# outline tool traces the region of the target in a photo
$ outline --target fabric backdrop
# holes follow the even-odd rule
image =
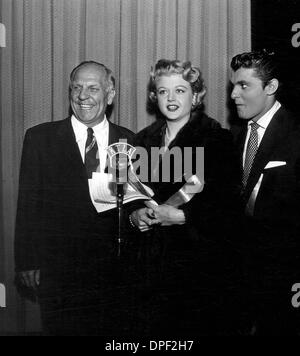
[[[70,71],[81,61],[90,59],[102,62],[115,72],[117,93],[111,120],[136,132],[155,120],[146,111],[146,90],[150,68],[160,58],[189,60],[201,68],[208,89],[205,101],[207,113],[218,120],[223,126],[227,126],[227,90],[230,60],[233,55],[250,49],[250,0],[0,0],[0,22],[6,27],[6,47],[0,48],[0,125],[1,129],[0,180],[0,282],[7,286],[7,308],[0,308],[0,332],[20,333],[40,330],[39,315],[36,305],[26,302],[19,297],[14,286],[13,242],[20,156],[25,129],[40,123],[64,119],[68,112],[68,79]]]

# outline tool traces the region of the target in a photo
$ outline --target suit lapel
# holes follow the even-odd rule
[[[244,146],[247,134],[247,125],[243,125],[237,137],[236,143],[237,151],[238,149],[239,165],[241,170],[243,170],[243,156]]]
[[[72,126],[70,117],[64,121],[58,132],[58,137],[60,142],[59,144],[64,147],[63,152],[66,162],[68,162],[66,169],[76,172],[76,175],[80,175],[80,177],[87,181],[87,177],[85,167],[83,163],[79,148],[77,144],[74,132]]]
[[[257,152],[253,164],[244,193],[244,196],[247,202],[253,189],[258,181],[260,176],[263,172],[265,166],[272,158],[277,147],[280,147],[281,143],[280,143],[284,138],[286,134],[286,126],[284,123],[283,117],[280,116],[281,108],[275,114],[273,118],[267,128]]]
[[[118,142],[120,137],[119,133],[116,129],[114,125],[110,122],[109,123],[109,136],[108,145],[110,145],[114,143],[116,143]]]
[[[120,140],[124,140],[123,141],[126,139],[122,134],[118,128],[119,127],[115,125],[109,121],[108,120],[109,126],[109,133],[108,142],[108,146],[119,142]],[[103,172],[108,173],[108,165],[112,164],[111,163],[108,158],[108,155],[107,157],[105,171]]]

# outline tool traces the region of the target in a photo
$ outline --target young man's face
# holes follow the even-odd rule
[[[240,68],[236,71],[232,71],[231,81],[233,85],[233,89],[231,95],[231,97],[234,101],[236,105],[238,115],[241,119],[257,121],[260,118],[273,106],[275,99],[274,95],[270,95],[270,89],[268,84],[263,89],[263,82],[258,78],[254,69],[252,68]]]

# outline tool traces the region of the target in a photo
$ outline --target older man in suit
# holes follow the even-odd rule
[[[41,124],[28,130],[25,137],[21,162],[15,243],[15,254],[17,275],[22,284],[36,291],[40,300],[44,332],[53,335],[109,335],[114,334],[126,327],[119,312],[121,295],[120,291],[118,262],[114,245],[117,222],[115,210],[102,212],[90,193],[89,182],[93,172],[107,172],[106,146],[124,139],[130,142],[133,136],[132,132],[108,121],[105,114],[107,106],[112,104],[115,94],[114,80],[111,70],[102,64],[92,61],[86,61],[75,67],[70,76],[70,103],[72,111],[72,116],[64,120]]]
[[[245,215],[244,236],[240,238],[244,248],[245,275],[247,283],[247,301],[254,327],[251,331],[259,335],[290,334],[296,333],[296,312],[291,303],[291,289],[293,284],[299,280],[299,258],[300,254],[299,243],[300,191],[300,141],[299,120],[286,110],[276,98],[280,84],[278,66],[274,54],[264,50],[236,55],[231,62],[232,75],[231,80],[233,86],[231,96],[235,103],[238,115],[245,122],[237,130],[233,130],[240,155],[240,160],[242,175],[242,185],[241,194]]]

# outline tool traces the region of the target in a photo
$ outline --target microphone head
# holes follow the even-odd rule
[[[116,183],[118,184],[122,184],[127,182],[127,173],[129,161],[127,155],[123,153],[119,153],[114,156],[115,158],[115,163],[114,161],[115,166],[116,178]]]
[[[118,142],[108,146],[107,151],[110,162],[109,167],[109,173],[112,173],[113,181],[119,184],[123,184],[128,181],[127,176],[128,167],[131,165],[131,158],[136,149],[131,145],[126,142],[127,141],[122,139]]]

